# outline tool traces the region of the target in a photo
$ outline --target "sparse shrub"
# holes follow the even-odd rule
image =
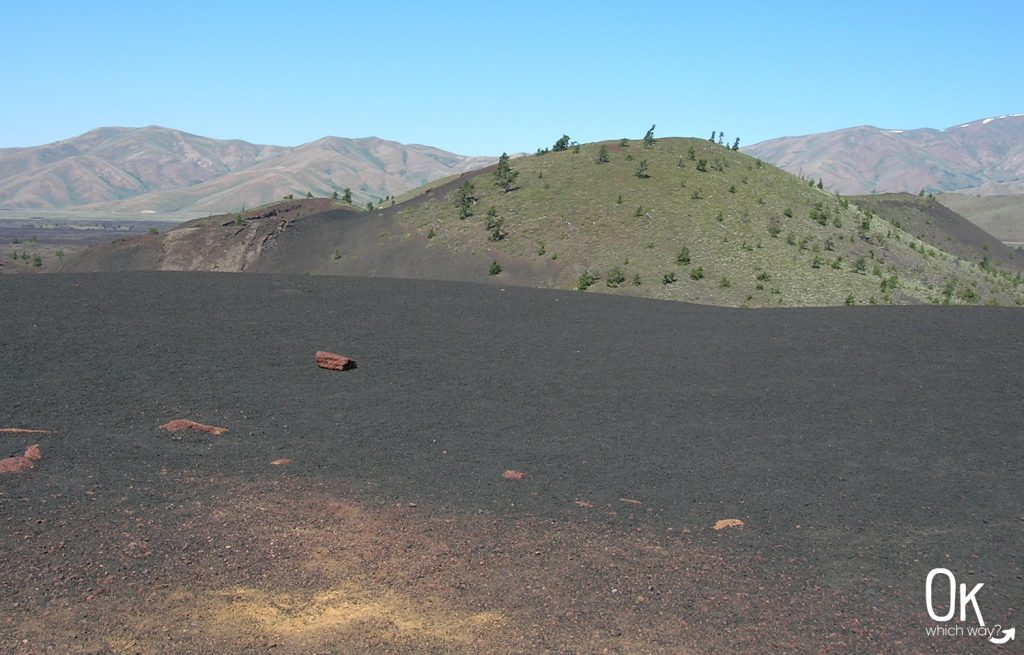
[[[333,258],[335,261],[340,260],[342,255],[341,254],[339,249],[336,249],[333,254]],[[431,233],[429,233],[428,234],[428,238],[432,238],[431,234],[433,231],[433,228],[431,228]]]
[[[771,280],[771,274],[766,271],[760,271],[755,276],[757,280],[763,282]]]
[[[782,224],[780,218],[773,216],[768,219],[767,227],[767,231],[769,235],[773,238],[777,238],[781,234],[782,228]]]
[[[788,245],[796,245],[797,243],[795,234],[791,231],[787,235],[786,241]]]
[[[824,259],[819,256],[815,256],[810,264],[813,269],[820,269],[824,263]]]
[[[691,263],[691,257],[689,249],[686,247],[682,247],[677,256],[677,263],[680,265],[687,265]]]
[[[730,288],[731,286],[731,280],[727,277],[723,276],[720,281],[720,287],[725,288]]]
[[[635,217],[642,217],[643,215],[643,208],[639,206],[637,206],[635,212]]]
[[[609,156],[607,148],[605,145],[601,145],[599,149],[598,154],[596,158],[597,163],[605,163],[609,161]]]
[[[834,251],[835,249],[835,243],[832,238],[828,238],[825,243],[824,247],[826,251]]]
[[[664,274],[662,280],[663,285],[668,285],[677,282],[677,277],[675,271],[671,271]]]
[[[699,200],[701,199],[701,195],[700,190],[696,190],[692,191],[690,196],[692,200]]]
[[[841,270],[842,268],[843,256],[838,256],[830,263],[832,269]]]
[[[432,226],[428,231],[427,235],[426,236],[427,239],[431,239],[435,238],[436,234],[435,230]]]
[[[850,306],[855,305],[857,301],[853,294],[848,294],[845,299],[845,305]]]
[[[699,266],[690,270],[690,278],[694,280],[700,280],[704,278],[704,272],[703,267]]]
[[[862,275],[866,275],[867,269],[867,261],[865,257],[861,256],[855,262],[854,268],[855,272]]]
[[[600,275],[598,273],[586,270],[578,277],[577,290],[580,291],[585,291],[591,287],[596,281],[600,279]]]
[[[537,255],[540,256],[544,256],[546,253],[546,249],[545,244],[544,242],[540,242],[538,246]]]
[[[42,266],[42,258],[38,255],[34,255],[32,258],[32,265],[37,268]]]
[[[642,284],[642,279],[640,275],[641,274],[635,274],[635,275],[632,282],[634,286],[641,286]]]
[[[649,178],[647,159],[641,161],[634,175],[638,178],[643,179]]]
[[[618,204],[623,204],[623,197],[620,193],[620,195],[618,195],[616,202]]]
[[[64,254],[63,250],[58,250],[53,254],[59,259],[63,259],[64,255]]]
[[[148,230],[148,234],[150,235],[154,235],[158,234],[158,232],[157,228],[153,227],[149,227]]]
[[[625,276],[621,269],[617,266],[614,266],[609,272],[606,279],[606,285],[610,288],[617,288],[626,280]]]
[[[374,210],[374,206],[372,202],[373,201],[368,201],[366,205],[366,211],[372,211]]]
[[[696,165],[696,169],[701,172],[707,172],[707,160],[702,158],[698,160]]]
[[[634,160],[634,156],[630,153],[626,155],[626,160],[628,161],[632,161]]]
[[[695,159],[696,152],[694,147],[693,146],[689,146],[687,152],[687,157],[690,161],[694,161]]]
[[[236,214],[234,221],[235,226],[239,226],[243,225],[243,219],[241,214]]]
[[[898,287],[898,278],[895,274],[891,276],[883,279],[880,284],[880,289],[883,294],[887,294]]]
[[[619,147],[622,148],[629,147],[629,143],[627,138],[622,138],[619,143]]]
[[[730,185],[729,190],[728,188],[729,193],[731,193],[735,194],[737,190],[735,185]]]
[[[502,268],[499,263],[495,260],[490,264],[488,272],[489,276],[494,276],[499,274],[502,272]]]

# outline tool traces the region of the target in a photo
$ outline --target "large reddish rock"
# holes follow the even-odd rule
[[[356,361],[348,357],[325,351],[317,351],[316,356],[316,362],[319,367],[325,369],[342,371],[356,368]]]
[[[41,459],[41,452],[37,443],[28,447],[23,455],[0,459],[0,474],[7,473],[14,473],[19,472],[33,468],[35,462]]]
[[[195,431],[199,431],[215,435],[219,435],[228,431],[227,428],[213,426],[186,419],[176,419],[162,425],[159,427],[167,432]]]

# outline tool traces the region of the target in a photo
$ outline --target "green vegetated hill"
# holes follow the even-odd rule
[[[941,216],[942,231],[924,230],[932,211],[947,212],[929,199],[921,216],[911,211],[918,198],[899,194],[892,202],[860,205],[742,153],[703,139],[665,138],[648,145],[639,140],[588,144],[511,160],[502,184],[500,166],[441,180],[368,211],[303,200],[187,223],[164,234],[125,240],[67,258],[60,270],[214,270],[443,279],[584,290],[720,305],[756,307],[854,304],[963,303],[1024,304],[1024,287],[1009,252],[985,252],[986,236],[949,211]]]
[[[876,303],[1024,303],[1020,274],[1000,271],[994,260],[976,264],[923,241],[875,212],[732,149],[702,139],[666,138],[646,147],[640,140],[597,143],[510,161],[515,177],[508,191],[500,187],[491,171],[468,180],[464,190],[454,189],[414,205],[397,208],[395,215],[407,233],[449,253],[487,254],[497,265],[484,274],[519,261],[539,260],[558,261],[560,271],[555,286],[730,306],[800,306]]]

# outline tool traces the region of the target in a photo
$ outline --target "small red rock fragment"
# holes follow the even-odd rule
[[[273,465],[286,465],[291,463],[291,460],[287,458],[279,458],[274,460],[270,463]]]
[[[515,470],[507,470],[503,472],[502,477],[507,480],[519,480],[523,479],[526,475],[524,472]]]
[[[0,460],[0,474],[7,473],[14,473],[32,469],[35,461],[41,460],[41,452],[37,443],[28,447],[23,455],[8,457]]]
[[[744,527],[745,523],[741,520],[732,518],[717,520],[712,529],[718,531],[729,528],[735,528]]]
[[[227,428],[212,426],[186,419],[177,419],[161,425],[160,428],[169,432],[179,432],[189,430],[205,432],[216,436],[228,431]]]
[[[316,356],[316,362],[319,367],[325,369],[342,371],[351,369],[356,367],[356,361],[348,357],[325,351],[317,351]]]
[[[575,499],[575,505],[579,507],[588,509],[593,507],[593,504],[585,500],[581,499]]]

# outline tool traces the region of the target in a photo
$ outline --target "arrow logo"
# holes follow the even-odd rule
[[[1011,628],[1003,631],[1003,637],[997,638],[994,636],[989,639],[991,643],[999,645],[1004,644],[1014,639],[1015,639],[1015,628]]]

